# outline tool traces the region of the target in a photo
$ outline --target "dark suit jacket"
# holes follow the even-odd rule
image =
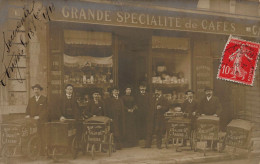
[[[79,119],[80,117],[80,111],[79,106],[74,95],[73,94],[71,98],[69,101],[66,95],[64,94],[65,95],[55,97],[51,100],[50,101],[50,106],[49,104],[50,110],[49,115],[50,121],[52,121],[59,120],[61,116],[63,116],[68,119]],[[71,103],[71,111],[68,111],[68,103]]]
[[[86,108],[87,110],[87,111],[83,113],[85,113],[90,117],[94,116],[93,115],[99,116],[103,116],[105,115],[104,111],[105,113],[105,109],[104,102],[100,100],[98,101],[98,105],[97,103],[96,105],[94,100],[90,100],[92,101],[88,101],[90,102],[88,103]]]
[[[182,112],[188,113],[190,115],[194,112],[198,112],[199,104],[197,100],[193,99],[191,103],[187,100],[189,99],[185,100],[183,104],[182,105],[181,110],[182,108]]]
[[[66,95],[64,94],[61,99],[60,102],[61,116],[63,116],[68,119],[79,119],[80,117],[80,113],[79,106],[75,97],[74,94],[72,95],[71,99],[68,99]],[[69,111],[69,107],[68,104],[71,103],[71,111]]]
[[[165,128],[164,127],[164,115],[169,109],[169,105],[168,100],[162,95],[157,101],[157,99],[154,94],[151,98],[151,102],[150,111],[146,114],[148,114],[147,124],[148,128],[147,127],[148,133],[152,133],[151,132],[153,128],[153,125],[155,125],[155,129]],[[158,104],[159,105],[161,106],[161,109],[157,109]]]
[[[122,138],[125,134],[125,119],[124,106],[123,102],[121,98],[118,98],[117,100],[113,97],[112,97],[108,99],[110,100],[108,102],[107,100],[106,106],[105,108],[107,112],[105,112],[107,116],[113,120],[114,132],[115,137],[118,137],[122,139]]]
[[[149,109],[149,101],[150,97],[148,96],[151,96],[147,93],[146,92],[143,96],[141,93],[138,93],[135,98],[136,104],[138,108],[139,114],[142,118],[143,117]]]
[[[212,96],[212,98],[208,101],[206,97],[203,98],[200,103],[200,107],[199,112],[200,114],[211,115],[217,114],[219,116],[222,110],[222,107],[220,103],[218,98],[214,96]]]
[[[40,117],[40,121],[47,121],[48,117],[47,104],[47,98],[45,96],[41,95],[38,101],[36,103],[36,99],[35,96],[31,97],[29,100],[28,105],[26,109],[26,114],[29,115],[30,115],[30,117],[38,116]]]

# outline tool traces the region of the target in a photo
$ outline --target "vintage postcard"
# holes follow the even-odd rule
[[[71,163],[142,164],[208,163],[225,164],[229,163],[244,164],[260,164],[260,78],[259,59],[260,37],[260,0],[94,0],[1,0],[0,5],[0,74],[0,163],[6,164]]]

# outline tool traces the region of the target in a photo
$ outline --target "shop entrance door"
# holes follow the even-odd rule
[[[133,86],[133,92],[136,92],[141,81],[142,82],[147,82],[147,73],[148,69],[147,65],[148,47],[148,41],[146,40],[141,40],[141,39],[134,36],[126,36],[122,37],[123,36],[117,38],[119,39],[119,44],[118,49],[119,47],[118,56],[118,84],[121,94],[124,94],[125,88],[130,85],[132,88]]]

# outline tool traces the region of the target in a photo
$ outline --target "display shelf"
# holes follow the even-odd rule
[[[76,88],[108,88],[113,86],[113,83],[102,83],[88,84],[81,84],[69,83],[71,84]]]

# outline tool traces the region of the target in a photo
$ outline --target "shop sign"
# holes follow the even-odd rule
[[[56,11],[55,15],[52,19],[59,21],[65,21],[85,23],[94,24],[99,24],[117,26],[122,26],[143,28],[162,29],[168,30],[187,31],[200,32],[233,35],[260,37],[260,27],[255,24],[247,25],[242,23],[238,23],[234,18],[233,20],[222,17],[217,17],[205,18],[205,15],[192,14],[186,15],[175,12],[163,12],[159,10],[155,10],[141,9],[141,7],[135,7],[123,6],[124,10],[122,10],[122,7],[110,5],[100,5],[89,3],[85,3],[80,5],[74,4],[76,3],[70,4],[66,3],[66,4],[60,6],[56,4]]]

